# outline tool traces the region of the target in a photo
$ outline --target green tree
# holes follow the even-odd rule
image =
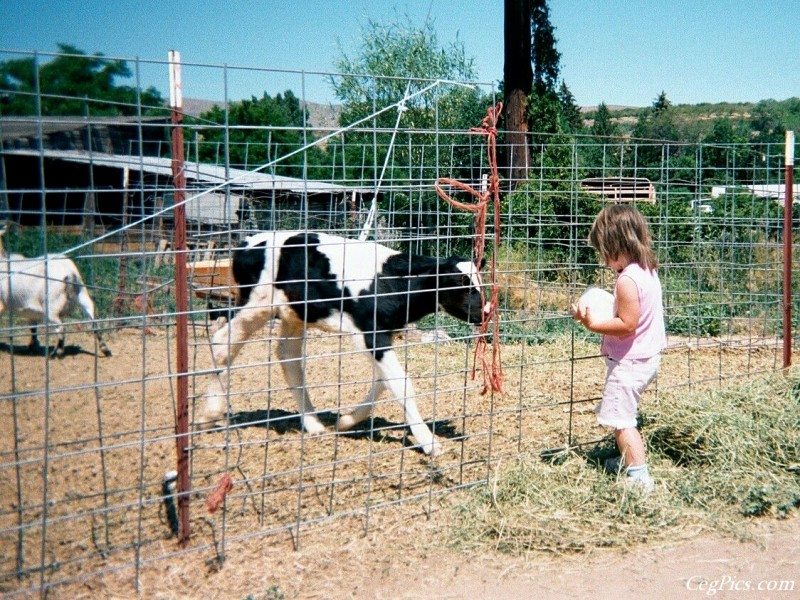
[[[652,105],[654,115],[658,115],[662,113],[666,113],[670,108],[672,104],[668,98],[666,92],[662,91],[659,95],[654,101]]]
[[[280,159],[305,146],[302,129],[308,126],[307,115],[301,106],[299,100],[291,90],[287,90],[282,94],[277,94],[274,98],[265,92],[260,100],[254,96],[249,100],[231,103],[228,110],[227,121],[224,109],[216,106],[200,116],[199,123],[210,122],[223,126],[227,122],[229,126],[201,129],[200,134],[204,143],[200,144],[199,154],[202,161],[222,164],[225,159],[224,151],[227,139],[229,165],[236,168],[249,169],[277,160],[274,172],[281,175],[298,177],[309,174],[304,170],[323,163],[324,151],[316,147],[312,147],[285,160]]]
[[[716,118],[713,123],[711,130],[703,139],[703,154],[702,158],[703,172],[703,180],[708,183],[717,181],[723,183],[735,172],[734,178],[746,177],[748,171],[752,170],[756,154],[750,144],[750,132],[743,122],[735,122],[728,118]]]
[[[505,126],[507,130],[505,144],[511,147],[510,157],[513,166],[512,179],[517,182],[527,177],[528,167],[541,169],[544,164],[553,167],[570,163],[566,144],[572,143],[567,134],[579,132],[583,126],[580,110],[566,83],[559,85],[560,65],[560,54],[556,47],[555,29],[550,21],[547,0],[505,0],[505,44],[504,91],[507,104]],[[529,27],[527,40],[521,33],[526,22]],[[527,97],[522,101],[517,95],[527,91]],[[530,65],[525,64],[529,57]],[[524,125],[521,120],[524,112]]]
[[[573,98],[566,85],[562,86],[562,96],[557,88],[560,71],[560,54],[556,48],[555,30],[550,21],[547,0],[530,0],[531,23],[530,21],[533,71],[533,89],[528,99],[528,127],[531,132],[532,150],[531,167],[549,169],[553,177],[565,175],[572,160],[571,152],[570,121],[575,124],[576,119],[574,113],[576,107]],[[572,115],[565,115],[564,111],[565,105]]]
[[[595,114],[593,123],[590,129],[590,133],[598,142],[606,138],[618,136],[620,132],[617,124],[612,121],[611,114],[605,102],[601,102]]]
[[[441,47],[432,20],[428,20],[421,26],[417,26],[408,19],[405,23],[395,22],[384,24],[370,20],[362,30],[361,38],[362,42],[355,55],[349,56],[343,52],[333,63],[342,76],[331,76],[331,83],[337,98],[343,103],[340,121],[345,126],[402,100],[407,92],[412,95],[438,80],[469,82],[475,79],[474,59],[467,56],[463,44],[457,41]],[[444,84],[438,90],[416,96],[407,102],[402,125],[422,128],[433,127],[438,122],[439,127],[473,126],[475,107],[472,101],[476,95],[451,84]],[[374,125],[394,127],[398,113],[388,111],[376,117]],[[471,111],[465,115],[458,109],[466,103]],[[443,114],[435,110],[447,106]]]
[[[560,70],[560,53],[556,48],[557,40],[555,36],[555,30],[550,21],[547,0],[530,0],[531,7],[530,12],[532,57],[533,69],[533,88],[540,93],[545,90],[554,92],[558,81]]]
[[[364,125],[378,130],[351,130],[330,141],[329,152],[334,153],[343,166],[335,172],[365,185],[377,183],[389,151],[388,171],[383,179],[400,186],[411,177],[433,179],[442,174],[457,178],[477,179],[480,167],[485,162],[480,145],[455,144],[464,137],[460,134],[419,132],[423,129],[463,132],[480,124],[493,100],[477,89],[451,84],[444,84],[407,100],[399,122],[400,130],[389,148],[398,118],[398,109],[387,110],[368,120]],[[360,48],[352,55],[343,54],[333,63],[341,74],[331,77],[332,87],[342,104],[341,125],[347,125],[358,122],[402,100],[406,95],[421,91],[438,80],[465,82],[475,78],[474,59],[467,56],[462,43],[440,44],[431,20],[420,26],[408,21],[385,24],[369,21],[362,31]],[[438,195],[426,191],[411,210],[411,198],[404,194],[392,194],[393,226],[436,227],[441,214]],[[444,155],[439,153],[442,148],[452,148]]]
[[[662,91],[660,95],[655,99],[649,112],[644,117],[640,119],[633,133],[634,137],[640,137],[644,139],[663,141],[680,141],[681,137],[675,120],[671,102],[667,98],[666,93]]]
[[[757,103],[753,111],[752,121],[756,136],[756,142],[782,142],[785,138],[785,130],[800,130],[800,98],[795,97],[783,102],[778,102],[774,100],[763,100]]]
[[[118,80],[131,78],[132,73],[125,61],[105,59],[99,52],[91,56],[73,46],[65,44],[58,44],[60,54],[51,60],[41,64],[33,57],[9,60],[0,63],[0,84],[4,90],[0,98],[0,112],[5,115],[37,115],[37,100],[43,116],[83,115],[87,109],[91,115],[137,115],[140,103],[145,114],[164,105],[164,101],[157,89],[150,87],[141,91],[131,86],[117,84]]]
[[[560,105],[560,116],[562,124],[562,129],[571,133],[578,133],[582,130],[584,125],[580,108],[577,104],[573,95],[563,80],[558,90],[558,97]]]
[[[593,123],[589,129],[591,136],[591,143],[584,152],[584,163],[589,175],[596,176],[606,176],[608,171],[618,173],[621,152],[623,147],[622,142],[619,138],[620,134],[619,126],[612,120],[610,111],[605,103],[601,102],[594,115]]]
[[[655,99],[650,109],[641,114],[632,132],[632,137],[636,139],[638,155],[638,166],[645,170],[638,174],[655,179],[659,178],[656,169],[660,168],[666,158],[676,159],[681,151],[681,147],[670,142],[681,142],[681,137],[675,120],[671,103],[667,97],[664,91]]]

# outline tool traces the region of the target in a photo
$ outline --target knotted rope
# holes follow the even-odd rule
[[[208,496],[206,503],[208,511],[213,514],[215,512],[222,506],[225,496],[230,492],[233,487],[233,480],[229,474],[225,473],[220,479],[216,487]]]
[[[490,263],[490,275],[492,292],[489,311],[483,314],[474,355],[472,375],[474,381],[478,360],[481,363],[484,381],[483,394],[490,390],[502,393],[503,375],[500,354],[499,320],[498,311],[498,286],[496,276],[496,260],[500,239],[500,213],[499,180],[496,152],[497,122],[503,106],[502,102],[488,109],[480,127],[471,128],[469,132],[478,133],[486,138],[488,161],[490,170],[488,184],[482,192],[462,182],[449,178],[438,178],[435,188],[439,196],[456,208],[475,213],[475,230],[474,256],[476,264],[480,265],[484,258],[485,246],[487,210],[491,201],[493,205],[494,217],[494,249]],[[471,204],[456,201],[443,191],[441,185],[448,185],[474,196],[477,202]],[[487,336],[490,322],[493,323],[493,345],[491,366],[486,356]],[[481,297],[482,305],[486,306],[482,288]]]

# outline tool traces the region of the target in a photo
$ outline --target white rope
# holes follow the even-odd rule
[[[403,99],[397,104],[397,117],[385,158],[383,166],[374,191],[371,206],[359,238],[360,242],[367,239],[374,220],[377,213],[378,197],[383,179],[385,175],[390,156],[392,155],[396,136],[403,113],[408,109],[405,103],[409,100],[410,80],[407,84]]]

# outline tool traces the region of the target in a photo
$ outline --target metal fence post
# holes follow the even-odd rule
[[[793,241],[792,222],[794,198],[793,179],[794,155],[794,131],[786,131],[785,152],[785,175],[783,241],[784,260],[783,285],[783,365],[785,369],[791,366],[792,340],[792,249]]]
[[[174,238],[176,293],[176,316],[177,404],[176,427],[178,513],[179,521],[179,542],[182,546],[188,542],[190,535],[189,500],[190,488],[188,450],[189,423],[188,412],[188,294],[186,258],[186,237],[184,156],[182,120],[182,99],[180,69],[180,53],[176,51],[169,51],[170,73],[170,97],[172,128],[172,169],[174,192],[174,217],[175,233]]]

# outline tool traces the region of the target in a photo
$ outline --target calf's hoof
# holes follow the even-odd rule
[[[194,424],[196,429],[202,431],[210,429],[220,425],[226,426],[227,422],[225,418],[227,402],[226,395],[221,383],[217,381],[214,381],[208,385],[207,392],[205,396],[205,405],[200,415],[196,420]]]
[[[326,430],[325,426],[321,423],[317,417],[310,415],[305,415],[301,417],[302,427],[308,434],[313,435],[319,435],[323,434]]]
[[[438,439],[434,438],[430,443],[422,445],[423,452],[431,458],[435,458],[442,455],[444,452],[444,446]]]
[[[348,414],[344,414],[339,416],[337,424],[338,431],[348,431],[354,427],[358,422],[354,419],[352,415]]]
[[[200,418],[202,419],[197,420],[192,424],[193,428],[196,432],[205,432],[214,429],[227,427],[228,423],[227,419],[223,418],[215,419]]]

